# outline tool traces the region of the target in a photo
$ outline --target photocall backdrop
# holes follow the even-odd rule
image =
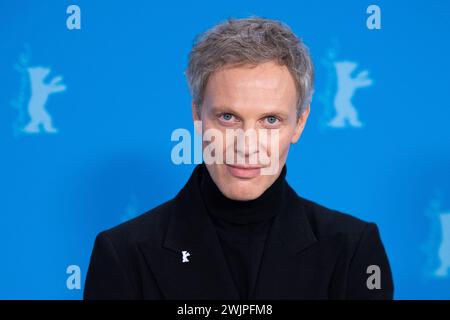
[[[450,202],[449,59],[450,1],[421,1],[118,1],[14,1],[0,0],[0,299],[80,299],[94,239],[97,233],[134,217],[175,196],[190,176],[196,163],[175,165],[171,157],[172,148],[180,142],[170,139],[175,129],[186,128],[193,134],[190,96],[184,72],[195,35],[230,17],[240,18],[256,15],[280,20],[289,25],[309,48],[315,65],[316,81],[310,116],[300,141],[290,149],[287,179],[302,197],[378,224],[392,266],[396,299],[450,299]]]

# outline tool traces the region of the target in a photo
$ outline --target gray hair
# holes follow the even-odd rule
[[[257,65],[264,62],[275,60],[282,66],[286,66],[295,80],[298,98],[297,105],[297,116],[299,117],[311,102],[313,92],[314,70],[308,48],[302,42],[291,30],[288,26],[279,21],[253,16],[243,19],[236,19],[230,18],[201,34],[196,36],[193,47],[189,55],[188,67],[185,73],[193,100],[198,114],[202,105],[207,82],[210,75],[226,65],[230,66]]]

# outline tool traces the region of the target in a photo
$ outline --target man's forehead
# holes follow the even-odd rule
[[[211,82],[212,85],[218,84],[225,90],[228,88],[239,89],[246,90],[244,89],[275,91],[288,87],[288,89],[295,89],[295,81],[286,66],[281,66],[275,63],[267,62],[258,65],[249,67],[250,66],[229,67],[220,69],[211,74],[208,81],[208,86]]]
[[[204,99],[205,103],[217,107],[225,107],[230,108],[239,106],[239,109],[252,109],[256,107],[259,109],[265,109],[261,112],[271,111],[267,109],[279,109],[284,106],[296,102],[297,93],[294,79],[287,69],[282,72],[278,71],[272,72],[274,68],[282,68],[278,64],[271,67],[255,70],[258,66],[253,69],[248,69],[248,67],[240,67],[222,70],[212,75],[208,81]]]

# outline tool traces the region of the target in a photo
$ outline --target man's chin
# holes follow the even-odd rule
[[[225,196],[233,200],[244,201],[254,200],[255,199],[259,197],[259,196],[264,192],[258,189],[257,191],[254,187],[246,186],[237,186],[233,187],[233,185],[231,185],[226,188],[228,189],[224,194]]]

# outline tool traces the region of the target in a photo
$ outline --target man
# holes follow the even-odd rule
[[[391,299],[393,295],[393,282],[387,257],[376,225],[327,208],[297,195],[285,179],[287,169],[285,164],[290,146],[298,141],[308,117],[313,86],[313,66],[307,49],[285,24],[272,20],[252,17],[247,19],[229,20],[216,26],[198,37],[190,54],[186,75],[192,95],[193,118],[203,136],[204,162],[195,168],[189,180],[175,198],[126,223],[99,234],[96,239],[86,280],[84,295],[85,299]],[[234,130],[245,134],[227,135]]]

